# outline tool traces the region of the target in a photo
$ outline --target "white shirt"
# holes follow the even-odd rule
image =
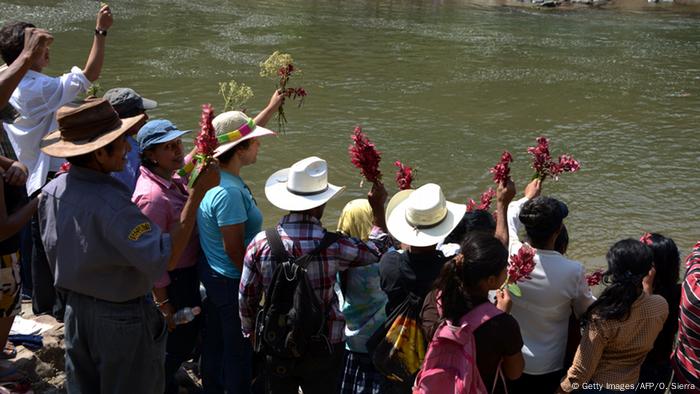
[[[554,372],[565,368],[563,364],[568,336],[568,325],[572,307],[577,317],[583,314],[591,303],[595,300],[585,280],[585,269],[581,263],[568,259],[556,251],[537,249],[534,259],[536,264],[530,279],[517,283],[522,292],[522,297],[512,297],[513,302],[511,313],[519,323],[524,344],[522,351],[525,361],[524,374],[539,375]],[[518,217],[523,204],[528,201],[526,197],[510,204],[508,209],[509,253],[515,255],[522,245],[518,237],[518,231],[522,225]]]
[[[71,72],[58,77],[50,77],[41,73],[31,70],[27,72],[10,98],[10,104],[19,112],[20,116],[13,124],[3,124],[19,161],[26,165],[30,172],[26,187],[30,195],[44,185],[49,171],[57,171],[64,160],[59,158],[53,158],[40,151],[40,142],[43,137],[58,128],[55,113],[60,107],[71,102],[81,93],[85,92],[92,85],[79,67],[72,67]]]

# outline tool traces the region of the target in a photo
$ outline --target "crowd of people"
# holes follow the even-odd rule
[[[334,172],[321,157],[300,158],[271,174],[264,187],[265,199],[284,212],[274,227],[263,230],[263,218],[253,193],[240,175],[242,167],[254,165],[264,137],[276,134],[265,127],[284,100],[284,93],[275,91],[264,109],[252,119],[240,111],[223,112],[212,121],[216,134],[223,141],[192,184],[181,170],[196,152],[185,152],[183,138],[194,138],[167,119],[148,119],[146,112],[158,105],[130,88],[111,89],[101,98],[78,99],[101,74],[107,36],[113,20],[109,6],[103,4],[97,16],[93,43],[85,66],[55,78],[41,73],[48,64],[52,34],[27,22],[9,22],[0,29],[0,53],[7,66],[0,72],[0,103],[3,119],[3,151],[0,157],[0,327],[1,359],[14,356],[7,338],[24,291],[30,290],[35,314],[49,313],[65,323],[66,390],[70,393],[178,393],[176,374],[186,360],[198,360],[203,390],[207,393],[401,393],[487,393],[653,392],[700,393],[700,242],[681,268],[681,256],[673,240],[655,233],[615,242],[608,251],[602,293],[594,298],[582,264],[566,257],[569,235],[564,222],[570,210],[564,202],[543,194],[543,180],[531,180],[518,200],[512,179],[497,186],[495,214],[447,201],[440,185],[430,183],[389,196],[382,182],[374,182],[366,198],[347,203],[336,228],[328,229],[321,223],[328,200],[339,197],[345,188],[328,182]],[[411,352],[418,353],[420,369],[388,373],[375,340],[385,327],[400,321],[408,304],[418,306]],[[509,276],[509,258],[525,246],[534,248],[534,270],[518,285],[521,293],[515,296],[503,285]],[[0,382],[17,379],[17,370],[0,370]]]

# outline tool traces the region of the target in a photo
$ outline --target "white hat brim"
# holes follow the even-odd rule
[[[462,204],[457,204],[446,200],[447,213],[446,217],[436,226],[428,228],[414,228],[406,219],[407,198],[416,190],[405,190],[396,194],[390,201],[387,207],[386,220],[388,230],[393,237],[402,243],[407,245],[420,247],[433,245],[438,243],[451,233],[461,220],[466,210],[466,206]]]
[[[328,183],[328,188],[322,193],[310,195],[301,195],[290,192],[287,188],[287,183],[289,168],[277,171],[267,179],[265,187],[265,195],[269,202],[276,207],[286,211],[303,211],[315,208],[324,204],[334,197],[343,192],[345,188],[344,186],[338,186]]]
[[[214,157],[216,158],[222,154],[235,146],[240,143],[248,139],[261,137],[269,135],[277,135],[274,131],[268,129],[260,126],[256,126],[254,130],[250,133],[246,135],[235,141],[225,143],[217,147],[214,152]]]

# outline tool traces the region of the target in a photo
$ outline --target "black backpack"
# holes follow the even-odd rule
[[[271,283],[265,295],[264,307],[258,312],[256,323],[256,337],[255,350],[273,356],[284,358],[300,358],[308,353],[309,344],[313,341],[328,344],[326,333],[326,312],[323,303],[315,293],[308,278],[306,268],[310,262],[317,260],[320,253],[340,238],[338,233],[326,232],[319,246],[309,253],[299,257],[291,256],[285,248],[278,232],[275,228],[266,230],[266,237],[271,250],[273,259],[276,263]]]

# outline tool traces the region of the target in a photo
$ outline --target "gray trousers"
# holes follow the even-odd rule
[[[167,327],[162,316],[155,306],[143,297],[128,303],[113,303],[67,291],[66,310],[64,315],[66,359],[66,389],[69,394],[106,394],[110,393],[143,394],[164,393],[164,364]]]

